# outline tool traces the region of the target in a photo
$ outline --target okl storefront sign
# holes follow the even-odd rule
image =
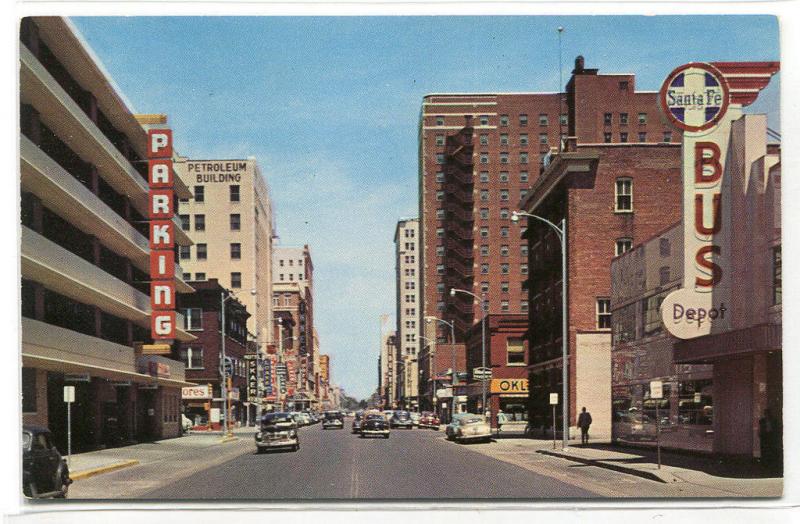
[[[148,144],[147,154],[148,160],[149,205],[150,235],[150,257],[151,337],[155,340],[165,341],[174,339],[176,326],[175,297],[174,221],[174,174],[172,162],[172,131],[168,129],[150,129],[147,134]]]
[[[778,62],[717,62],[713,63],[689,63],[675,69],[664,82],[659,93],[660,106],[667,120],[683,133],[682,149],[683,199],[684,279],[682,288],[668,295],[661,305],[661,317],[668,331],[678,338],[689,339],[729,329],[735,312],[730,310],[732,280],[731,269],[731,198],[730,177],[726,176],[731,123],[742,116],[742,108],[753,102],[779,68]]]

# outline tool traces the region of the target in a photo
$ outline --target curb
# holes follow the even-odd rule
[[[671,473],[662,469],[660,472],[643,470],[605,461],[601,459],[591,459],[568,454],[561,452],[561,453],[548,450],[536,450],[541,454],[566,459],[575,462],[607,469],[644,478],[662,483],[669,484],[684,481]]]
[[[70,474],[70,479],[74,481],[83,479],[121,469],[140,464],[139,460],[133,459],[115,463],[109,465],[80,471]]]

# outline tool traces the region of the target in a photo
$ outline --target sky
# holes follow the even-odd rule
[[[280,246],[310,245],[315,271],[315,320],[322,352],[331,355],[332,381],[360,399],[375,391],[380,340],[379,316],[395,313],[394,230],[398,218],[417,216],[418,124],[423,95],[435,92],[526,92],[559,90],[557,26],[566,28],[562,36],[563,76],[566,83],[576,55],[584,55],[586,66],[605,72],[635,72],[637,90],[657,90],[671,69],[690,61],[780,60],[777,19],[770,16],[482,17],[83,17],[72,19],[137,113],[167,113],[179,154],[195,158],[240,158],[255,155],[270,188]],[[779,130],[779,74],[749,111],[768,113],[771,128]]]

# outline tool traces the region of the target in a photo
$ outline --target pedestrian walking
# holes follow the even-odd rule
[[[503,425],[508,422],[507,415],[501,410],[499,410],[497,414],[497,432],[498,438]]]
[[[586,407],[583,407],[581,412],[578,418],[578,426],[581,431],[581,444],[588,444],[589,438],[588,431],[592,421],[591,413],[587,412]]]

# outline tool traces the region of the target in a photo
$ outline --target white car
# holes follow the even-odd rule
[[[491,429],[489,424],[481,417],[477,415],[469,415],[458,418],[455,428],[454,435],[454,440],[461,443],[477,440],[487,442],[491,442]]]

